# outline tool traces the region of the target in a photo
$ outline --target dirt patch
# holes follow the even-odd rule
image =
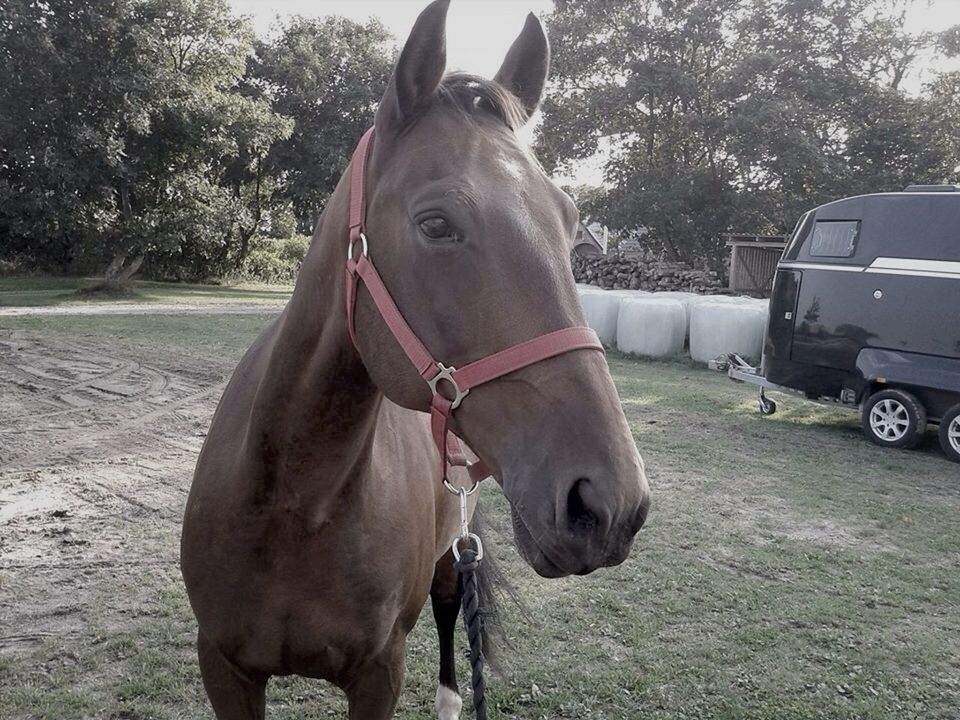
[[[0,607],[4,607],[5,629],[0,637],[0,654],[18,653],[49,637],[88,633],[87,614],[95,602],[101,619],[105,602],[110,621],[121,625],[136,609],[151,605],[151,584],[143,580],[162,567],[174,571],[177,563],[175,537],[196,457],[230,367],[118,345],[105,346],[53,338],[39,339],[14,332],[0,332]]]

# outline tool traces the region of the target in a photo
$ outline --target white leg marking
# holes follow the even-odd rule
[[[438,720],[459,720],[462,707],[462,700],[460,696],[450,688],[440,685],[438,688],[435,699],[435,708]]]

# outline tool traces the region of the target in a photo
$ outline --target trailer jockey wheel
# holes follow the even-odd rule
[[[940,424],[939,435],[940,442],[943,450],[949,459],[955,462],[960,462],[960,403],[950,409],[941,420]]]
[[[768,398],[762,393],[761,394],[758,400],[758,408],[760,413],[765,416],[773,415],[777,411],[777,406],[776,402]]]
[[[865,403],[862,412],[862,429],[867,438],[877,444],[885,447],[909,449],[915,447],[922,437],[926,429],[927,421],[926,411],[918,399],[909,393],[896,389],[886,389],[871,395]]]

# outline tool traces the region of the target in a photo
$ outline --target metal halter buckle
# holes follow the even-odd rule
[[[368,256],[368,242],[365,235],[362,231],[359,235],[359,239],[361,243],[362,256]],[[348,253],[347,258],[349,262],[353,259],[353,249],[355,242],[352,240],[348,242]]]
[[[431,390],[434,395],[438,395],[438,386],[439,382],[445,380],[451,384],[455,392],[455,395],[451,402],[451,410],[455,409],[460,405],[462,401],[469,393],[469,389],[463,390],[458,386],[453,376],[456,369],[454,366],[448,367],[439,362],[437,364],[439,371],[434,377],[427,381]]]

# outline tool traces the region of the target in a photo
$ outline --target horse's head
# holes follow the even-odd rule
[[[544,333],[584,323],[570,267],[570,254],[579,216],[571,199],[555,186],[514,134],[538,106],[547,76],[550,50],[540,22],[531,14],[493,82],[458,74],[445,76],[444,27],[449,0],[437,0],[422,13],[406,43],[376,117],[376,140],[368,166],[366,232],[370,240],[370,255],[410,326],[438,360],[458,366]],[[544,577],[586,572],[623,562],[648,509],[648,489],[643,467],[602,353],[578,350],[551,358],[474,389],[453,415],[453,427],[496,475],[512,506],[517,544],[531,565]],[[355,316],[359,351],[375,383],[393,402],[422,411],[429,406],[430,394],[422,378],[413,369],[364,290],[359,293]]]

